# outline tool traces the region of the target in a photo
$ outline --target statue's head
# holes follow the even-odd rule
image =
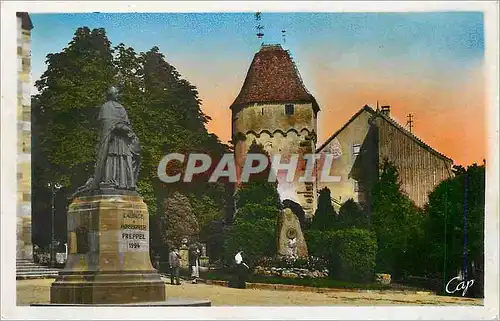
[[[113,86],[111,86],[107,91],[106,96],[107,100],[111,100],[116,101],[118,100],[119,92],[117,87]]]

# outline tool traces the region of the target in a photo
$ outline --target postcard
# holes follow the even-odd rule
[[[2,318],[84,318],[265,319],[498,318],[498,2],[205,2],[2,2],[2,311]]]

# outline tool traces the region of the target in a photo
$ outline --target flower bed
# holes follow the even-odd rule
[[[277,276],[285,278],[290,278],[294,279],[299,278],[324,278],[328,276],[328,269],[318,270],[310,270],[303,268],[297,268],[275,267],[266,267],[258,266],[254,268],[254,274],[262,276]]]
[[[329,273],[327,266],[327,262],[317,257],[309,256],[311,257],[294,259],[285,257],[267,258],[262,258],[257,266],[253,270],[253,275],[268,276],[275,276],[292,279],[303,278],[323,278],[328,277]]]

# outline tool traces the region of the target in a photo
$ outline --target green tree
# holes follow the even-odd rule
[[[371,224],[377,236],[378,245],[377,262],[377,268],[379,272],[392,274],[395,278],[403,276],[405,262],[408,258],[408,248],[415,232],[419,230],[419,225],[422,221],[422,213],[418,208],[404,193],[402,189],[397,168],[391,163],[385,160],[382,165],[380,177],[374,185],[372,192],[373,200]]]
[[[32,193],[33,197],[33,225],[35,242],[41,245],[50,243],[51,206],[51,192],[47,185],[49,182],[62,184],[63,188],[55,194],[55,237],[63,242],[66,238],[66,213],[67,197],[86,181],[94,166],[97,139],[96,120],[99,109],[96,107],[104,102],[106,88],[114,80],[113,50],[104,29],[77,28],[72,40],[61,52],[47,55],[46,63],[47,68],[35,85],[39,93],[32,97],[33,107],[32,159],[33,177]]]
[[[270,166],[264,172],[258,175],[252,175],[248,182],[244,182],[240,185],[236,195],[236,216],[232,225],[228,232],[225,246],[226,262],[230,263],[235,253],[240,249],[244,250],[248,261],[252,264],[262,257],[275,255],[276,251],[276,227],[278,216],[282,207],[278,192],[276,182],[267,182]],[[269,158],[269,156],[259,144],[254,143],[250,146],[248,154],[254,153],[264,155]]]
[[[164,56],[156,46],[147,52],[139,53],[122,43],[113,49],[104,29],[92,29],[84,27],[77,29],[71,42],[61,52],[47,55],[47,69],[36,84],[40,94],[33,98],[36,106],[36,127],[33,134],[35,154],[34,161],[34,173],[37,179],[33,189],[35,211],[40,214],[51,213],[46,201],[49,196],[46,182],[61,182],[65,187],[63,192],[68,196],[84,183],[92,173],[94,165],[97,139],[96,117],[100,106],[105,100],[105,92],[109,85],[118,84],[121,90],[120,100],[126,108],[133,127],[141,142],[141,167],[138,189],[148,205],[149,214],[164,213],[164,200],[178,190],[187,195],[200,195],[204,191],[213,198],[201,200],[205,207],[195,204],[201,221],[206,222],[217,216],[214,207],[224,208],[222,201],[227,199],[218,194],[220,187],[207,183],[206,176],[193,183],[162,184],[157,177],[157,168],[161,158],[167,153],[207,152],[216,159],[229,149],[221,143],[217,136],[207,131],[206,124],[211,119],[202,112],[201,104],[196,87],[181,77],[180,73],[166,61]],[[46,222],[46,218],[33,220]],[[168,165],[183,165],[172,162]],[[208,218],[201,217],[206,213]]]
[[[335,229],[352,228],[360,228],[369,229],[369,220],[368,213],[357,203],[351,198],[342,204],[339,210],[339,214],[335,218]]]
[[[192,240],[196,241],[199,233],[199,226],[188,198],[180,193],[175,192],[172,197],[167,198],[164,205],[165,213],[161,220],[162,228],[162,235],[161,237],[162,243],[167,249],[171,249],[174,246],[179,246],[183,238],[186,237],[191,241]]]
[[[209,184],[207,175],[199,175],[190,183],[179,182],[172,184],[162,183],[157,177],[157,167],[161,159],[166,153],[175,152],[185,154],[187,159],[189,153],[207,153],[214,159],[220,158],[224,152],[228,151],[227,146],[221,143],[216,135],[207,132],[206,125],[210,118],[201,111],[201,104],[196,87],[181,77],[180,73],[166,61],[164,56],[156,46],[147,52],[139,54],[142,68],[137,72],[143,82],[144,98],[143,105],[148,107],[139,109],[139,116],[142,121],[141,126],[145,143],[143,154],[145,170],[145,175],[155,191],[155,196],[159,200],[169,196],[176,191],[180,191],[189,197],[202,227],[206,226],[212,219],[220,219],[223,214],[225,188],[218,184]],[[183,172],[182,164],[178,164],[173,170]]]
[[[476,295],[482,296],[481,280],[484,276],[484,227],[485,171],[485,166],[475,164],[468,166],[466,170],[459,171],[457,175],[440,183],[429,196],[429,201],[425,208],[427,218],[425,229],[427,259],[422,264],[426,274],[442,277],[446,281],[457,275],[457,271],[464,268],[464,264],[468,268],[469,278],[475,278],[477,285],[476,290],[480,291]],[[464,243],[465,245],[465,258],[464,255]]]
[[[94,166],[97,138],[96,125],[95,121],[98,113],[98,106],[104,102],[106,89],[113,82],[116,72],[113,62],[113,50],[103,28],[91,30],[86,27],[77,29],[72,41],[59,53],[47,55],[47,69],[35,84],[39,92],[35,98],[42,111],[39,115],[39,119],[46,127],[37,133],[41,151],[46,158],[50,172],[48,179],[59,182],[65,186],[77,187],[85,183]]]
[[[331,199],[331,192],[326,186],[319,191],[318,204],[315,214],[310,225],[310,228],[316,230],[329,230],[335,227],[337,215],[333,207]]]

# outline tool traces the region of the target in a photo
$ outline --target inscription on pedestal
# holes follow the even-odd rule
[[[119,252],[145,252],[149,251],[149,234],[148,230],[143,213],[123,213],[120,226],[119,239]]]

